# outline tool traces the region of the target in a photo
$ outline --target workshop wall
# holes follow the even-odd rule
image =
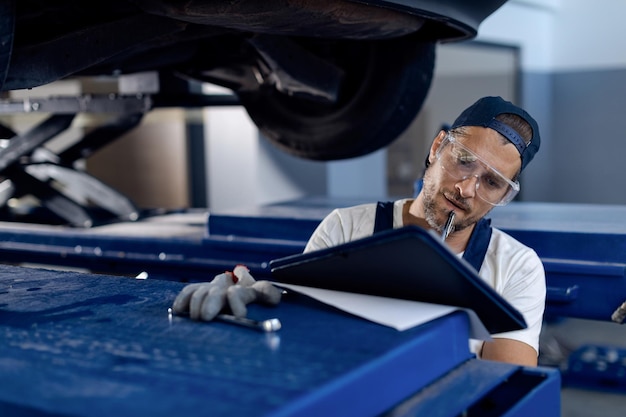
[[[129,198],[140,208],[153,208],[176,209],[190,206],[188,166],[188,156],[186,146],[186,128],[185,111],[181,109],[157,109],[147,114],[139,127],[101,149],[86,160],[86,168],[88,172]]]
[[[264,138],[250,119],[244,109],[239,107],[217,107],[204,109],[206,153],[208,208],[218,211],[290,200],[311,196],[381,198],[386,195],[386,154],[384,150],[362,157],[348,160],[328,162],[310,161],[290,155],[277,148]],[[216,86],[206,85],[206,93],[222,93],[226,91]]]
[[[212,210],[224,210],[241,207],[247,207],[279,201],[295,199],[308,195],[326,195],[327,169],[325,164],[293,157],[276,148],[263,138],[242,107],[233,107],[212,107],[204,110],[205,139],[206,145],[205,151],[207,184],[208,207]],[[220,92],[219,87],[207,86],[209,92]]]
[[[522,200],[535,201],[610,204],[626,204],[626,193],[622,191],[626,168],[619,158],[626,150],[626,142],[619,127],[626,104],[626,54],[623,18],[626,13],[626,2],[610,0],[526,1],[513,0],[499,9],[481,25],[478,39],[519,45],[521,50],[522,89],[521,102],[537,119],[542,131],[542,149],[523,177]]]

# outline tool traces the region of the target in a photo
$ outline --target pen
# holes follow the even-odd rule
[[[448,217],[445,225],[443,229],[441,237],[444,242],[452,231],[453,229],[453,224],[455,216],[455,212],[451,210]]]

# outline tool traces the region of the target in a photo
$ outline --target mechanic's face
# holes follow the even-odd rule
[[[472,226],[489,212],[494,206],[476,195],[478,177],[472,176],[460,180],[448,174],[441,166],[442,162],[437,157],[437,151],[445,142],[446,133],[441,131],[432,144],[429,155],[430,167],[426,170],[422,192],[424,217],[431,227],[438,231],[442,230],[450,211],[455,211],[454,231],[457,232]],[[514,145],[508,142],[504,143],[502,137],[492,129],[480,127],[465,127],[462,134],[455,134],[455,139],[508,179],[512,179],[521,168],[521,160],[519,154]],[[448,151],[443,147],[441,152]]]

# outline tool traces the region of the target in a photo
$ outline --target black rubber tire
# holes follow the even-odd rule
[[[405,130],[419,112],[430,88],[434,69],[435,53],[435,43],[418,39],[411,35],[395,39],[365,42],[344,42],[333,53],[346,74],[338,103],[332,106],[289,97],[273,89],[239,94],[241,102],[265,138],[288,153],[306,159],[324,161],[346,159],[365,155],[387,146]]]

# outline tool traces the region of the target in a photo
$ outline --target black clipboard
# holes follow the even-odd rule
[[[322,250],[280,258],[270,262],[271,273],[277,282],[349,292],[403,299],[468,308],[474,310],[488,331],[493,334],[527,328],[523,315],[479,277],[473,267],[450,251],[434,233],[416,226],[407,226],[402,228],[381,232],[365,238]]]

